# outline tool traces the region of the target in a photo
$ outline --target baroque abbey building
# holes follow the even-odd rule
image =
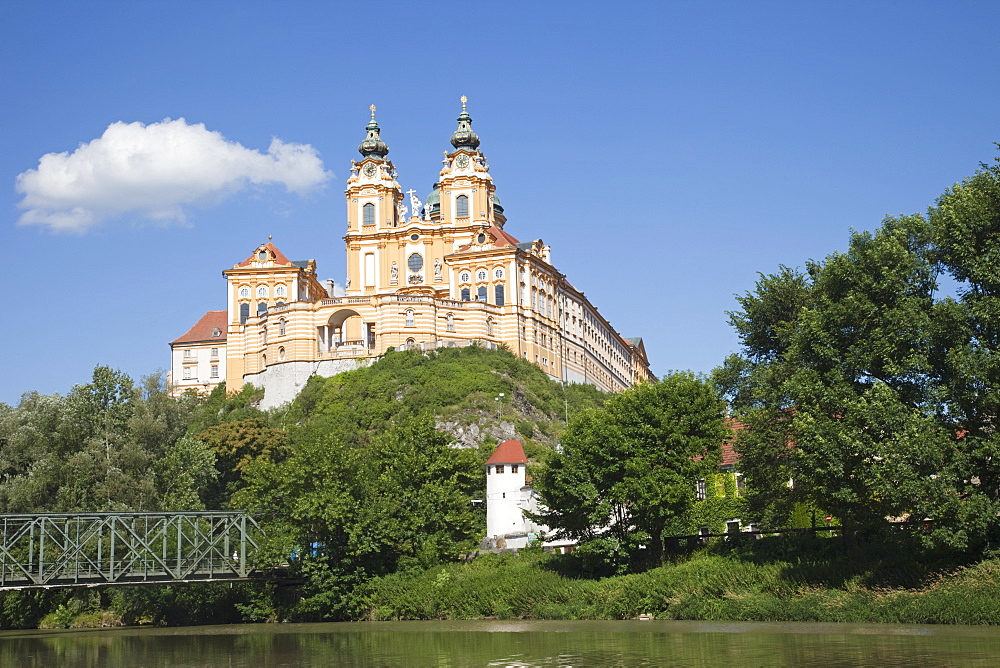
[[[248,382],[265,388],[265,405],[275,406],[293,399],[311,375],[331,376],[372,360],[391,347],[431,350],[444,346],[507,346],[513,353],[537,364],[554,380],[591,384],[613,393],[652,378],[642,340],[623,338],[585,297],[551,264],[549,247],[540,240],[521,242],[505,229],[507,221],[463,98],[462,111],[433,189],[422,204],[413,190],[403,193],[376,120],[374,107],[359,149],[362,159],[352,163],[346,189],[346,230],[347,274],[343,294],[335,294],[333,281],[319,281],[315,261],[291,261],[271,242],[257,246],[247,258],[223,272],[227,282],[227,310],[207,312],[185,335],[172,342],[171,384],[175,393],[210,390],[224,380],[235,390]]]

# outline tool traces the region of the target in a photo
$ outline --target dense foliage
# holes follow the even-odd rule
[[[376,579],[364,587],[365,618],[376,620],[415,619],[632,619],[645,614],[660,619],[939,624],[1000,624],[1000,601],[992,591],[1000,582],[1000,561],[994,558],[970,565],[929,559],[907,539],[862,543],[816,538],[808,533],[756,540],[722,541],[651,570],[597,579],[580,579],[577,555],[550,555],[529,551],[516,555],[491,555],[467,564],[442,565],[422,572],[403,572]]]
[[[623,569],[642,552],[654,561],[662,552],[666,526],[692,509],[695,502],[695,481],[715,473],[718,465],[721,444],[730,434],[724,419],[725,406],[709,383],[688,373],[675,373],[664,377],[661,382],[638,385],[609,399],[602,408],[585,412],[573,419],[563,437],[561,451],[551,455],[534,482],[546,509],[537,516],[547,525],[583,543],[580,549],[606,552],[606,559]]]
[[[303,589],[287,599],[287,591],[248,585],[232,588],[203,585],[149,588],[119,588],[98,592],[17,592],[0,595],[0,626],[34,626],[44,617],[47,624],[136,623],[345,618],[356,613],[355,586],[374,576],[409,568],[424,568],[455,559],[478,542],[485,523],[484,513],[469,502],[482,497],[483,465],[498,437],[523,437],[532,453],[546,448],[563,429],[564,416],[601,405],[603,395],[590,386],[560,386],[537,367],[506,352],[472,347],[425,354],[417,351],[391,352],[371,366],[329,379],[314,378],[293,404],[268,413],[257,409],[263,391],[247,386],[230,396],[223,385],[207,397],[171,398],[159,376],[146,379],[138,386],[122,373],[98,366],[90,383],[74,387],[66,397],[26,394],[15,408],[0,403],[0,512],[146,511],[245,508],[255,512],[269,535],[261,563],[289,563],[292,573],[304,579]],[[461,437],[479,447],[452,448]],[[504,406],[494,399],[503,392]]]
[[[749,482],[751,508],[762,520],[773,525],[785,523],[793,509],[804,504],[826,508],[853,529],[878,529],[894,518],[919,521],[928,544],[978,548],[998,539],[1000,516],[1000,290],[1000,165],[984,166],[976,175],[946,191],[927,215],[890,217],[873,233],[853,232],[848,250],[808,264],[804,273],[782,267],[776,274],[762,276],[754,291],[739,298],[740,309],[729,316],[743,343],[743,353],[731,357],[715,376],[748,426],[737,444]]]

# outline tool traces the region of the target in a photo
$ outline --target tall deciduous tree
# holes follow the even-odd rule
[[[564,535],[586,541],[600,538],[612,540],[627,554],[644,545],[655,553],[661,549],[665,523],[688,510],[695,501],[696,481],[716,470],[722,441],[730,434],[724,419],[724,405],[710,384],[689,373],[674,373],[663,378],[661,382],[638,385],[608,400],[602,409],[588,411],[573,419],[562,440],[562,451],[553,455],[535,482],[546,510],[538,518]]]
[[[834,512],[846,525],[876,527],[895,517],[926,521],[931,542],[963,546],[983,543],[999,528],[1000,444],[995,437],[1000,397],[1000,169],[986,166],[976,175],[947,191],[928,215],[887,218],[875,233],[853,233],[848,251],[808,264],[808,277],[783,270],[778,274],[761,278],[755,291],[738,299],[742,309],[729,315],[744,345],[742,354],[731,357],[715,376],[749,426],[737,442],[751,491],[751,504],[766,522],[780,524],[796,501],[807,501]],[[937,281],[944,271],[956,280],[958,300],[940,293]]]
[[[389,573],[406,566],[428,566],[457,558],[462,551],[472,548],[480,527],[470,501],[482,485],[482,462],[474,450],[451,448],[448,436],[435,430],[429,418],[408,418],[372,436],[369,443],[361,444],[343,434],[302,430],[302,440],[294,440],[288,456],[280,461],[259,457],[248,463],[245,472],[246,487],[235,494],[234,503],[257,513],[266,522],[269,556],[282,561],[292,554],[307,579],[306,596],[297,613],[307,618],[338,618],[350,612],[354,587],[368,577]]]

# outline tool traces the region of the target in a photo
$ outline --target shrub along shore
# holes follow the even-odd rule
[[[408,569],[361,582],[346,596],[339,615],[328,620],[590,619],[601,620],[651,618],[681,620],[1000,625],[1000,556],[964,563],[955,554],[929,553],[897,539],[854,543],[801,535],[716,543],[647,571],[615,575],[600,574],[584,554],[556,555],[529,548],[518,553],[488,554],[467,562]],[[7,627],[76,628],[131,625],[175,626],[245,622],[316,621],[323,618],[300,611],[301,588],[252,583],[154,587],[117,587],[79,592],[40,592],[7,598],[1,614]]]
[[[1000,557],[964,565],[884,544],[845,547],[835,540],[817,540],[812,548],[782,539],[764,539],[747,550],[725,546],[706,549],[646,572],[591,579],[572,577],[579,565],[571,555],[552,555],[529,551],[518,554],[485,555],[469,563],[440,566],[425,571],[396,573],[368,583],[360,616],[368,620],[514,618],[545,619],[628,619],[648,615],[658,619],[695,620],[945,624],[1000,624]]]

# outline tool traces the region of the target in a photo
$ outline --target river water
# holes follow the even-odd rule
[[[724,666],[1000,666],[1000,628],[986,627],[651,621],[446,621],[301,624],[263,624],[162,628],[131,628],[72,631],[0,631],[0,667],[144,666],[212,666],[261,668],[275,666]]]

